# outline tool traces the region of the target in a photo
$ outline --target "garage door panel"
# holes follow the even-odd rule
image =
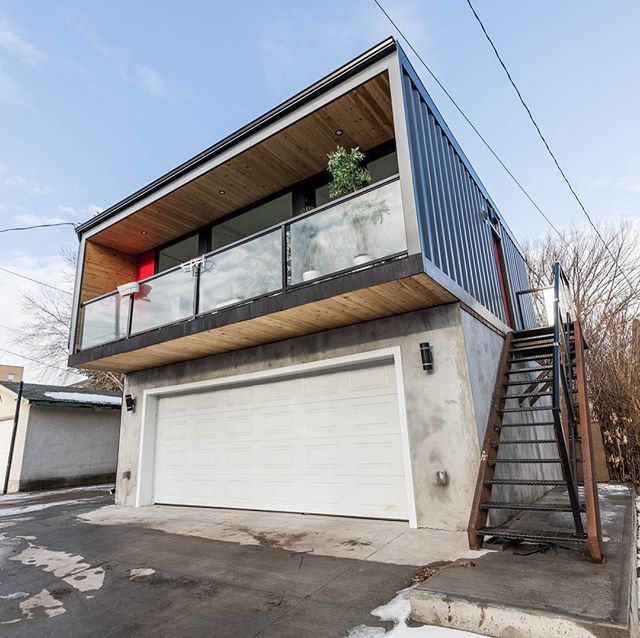
[[[211,392],[164,397],[159,400],[158,413],[154,501],[164,503],[312,512],[331,514],[407,518],[406,490],[394,370],[390,363],[366,368],[334,370],[301,378],[289,378],[267,383],[218,389]]]

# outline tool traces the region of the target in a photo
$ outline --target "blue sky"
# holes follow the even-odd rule
[[[43,221],[79,221],[114,203],[394,32],[371,0],[240,2],[195,1],[38,2],[34,0],[0,0],[0,227]],[[476,7],[557,154],[592,215],[599,220],[640,216],[640,84],[638,78],[640,5],[636,0],[608,2],[475,0]],[[559,227],[584,219],[550,161],[464,0],[381,1],[507,164]],[[496,203],[521,241],[546,232],[545,223],[496,163],[415,59],[414,65]],[[73,231],[65,228],[0,235],[0,265],[61,285],[59,251],[76,244]],[[24,282],[6,275],[0,285],[4,308],[0,323],[0,347],[30,354],[11,340],[11,329],[22,319],[16,300]],[[0,353],[1,362],[22,361]],[[27,364],[33,379],[38,372]]]

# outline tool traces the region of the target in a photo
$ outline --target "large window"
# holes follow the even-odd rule
[[[163,248],[158,251],[158,273],[169,269],[200,255],[199,235],[197,233]]]
[[[210,251],[217,250],[291,218],[295,215],[305,211],[310,206],[321,206],[329,202],[329,177],[326,172],[298,184],[288,192],[236,214],[223,221],[210,225],[191,235],[158,250],[156,272],[162,272]],[[398,173],[397,155],[393,144],[386,144],[368,153],[367,168],[372,175],[372,184]]]
[[[254,207],[219,224],[213,226],[211,230],[211,250],[215,250],[251,235],[285,220],[290,219],[293,215],[292,193],[288,192],[263,204]]]

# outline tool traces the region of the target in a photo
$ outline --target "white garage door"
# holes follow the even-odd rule
[[[373,366],[327,371],[306,376],[159,398],[158,405],[154,498],[155,503],[273,510],[404,519],[408,519],[406,489],[394,368],[392,362]]]

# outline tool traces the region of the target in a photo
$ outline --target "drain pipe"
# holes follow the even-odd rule
[[[3,490],[3,494],[7,494],[10,473],[13,457],[16,436],[17,432],[20,409],[23,391],[23,381],[20,381],[17,399],[12,432],[10,444],[7,461],[7,465],[5,473]]]

